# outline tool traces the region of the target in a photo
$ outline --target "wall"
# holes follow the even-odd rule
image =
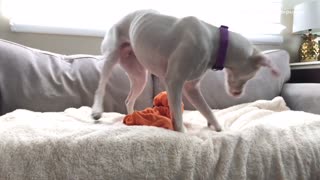
[[[23,33],[19,33],[11,32],[10,29],[8,20],[1,15],[0,16],[0,38],[19,43],[31,47],[54,52],[64,54],[100,54],[100,44],[103,38],[95,37],[73,36],[53,35],[43,34]],[[298,50],[301,39],[299,35],[291,35],[292,21],[292,10],[295,5],[304,1],[310,1],[308,0],[283,0],[283,11],[281,20],[283,24],[288,28],[282,32],[284,39],[284,43],[280,46],[269,45],[265,46],[260,46],[261,49],[268,49],[281,48],[287,50],[290,54],[291,58],[291,62],[298,61]],[[0,10],[1,8],[1,4],[2,0],[0,0]]]
[[[103,38],[95,37],[74,36],[52,35],[45,34],[23,33],[18,33],[10,31],[9,21],[3,17],[1,12],[0,13],[0,38],[18,43],[35,48],[50,51],[57,53],[66,54],[100,54],[100,44]],[[0,11],[1,11],[1,6],[2,0],[0,0]]]

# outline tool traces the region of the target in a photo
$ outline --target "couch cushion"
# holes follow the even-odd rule
[[[0,71],[1,115],[16,109],[27,109],[35,111],[61,111],[70,107],[91,106],[93,102],[93,98],[99,79],[99,73],[101,70],[104,62],[99,56],[79,55],[68,56],[42,51],[6,41],[0,39]],[[124,102],[129,91],[130,86],[129,81],[127,76],[120,66],[116,66],[113,70],[110,81],[106,88],[105,102],[104,107],[104,111],[113,111],[122,113],[126,113],[125,103]],[[137,101],[135,109],[143,109],[148,106],[152,106],[153,91],[151,75],[144,91]]]
[[[283,97],[290,109],[298,111],[303,111],[312,113],[316,114],[320,114],[320,107],[319,109],[320,101],[320,84],[318,83],[286,83],[283,88],[281,95]]]
[[[260,69],[254,78],[249,81],[243,95],[239,98],[235,98],[228,95],[226,92],[224,84],[224,71],[207,71],[200,84],[201,90],[207,102],[212,108],[217,109],[225,108],[234,105],[242,103],[250,102],[261,99],[270,100],[279,95],[283,86],[285,82],[289,80],[290,76],[289,57],[288,53],[283,50],[273,50],[269,51],[263,51],[281,71],[281,75],[277,78],[273,77],[268,68],[260,68]],[[163,86],[160,83],[158,78],[154,78],[155,93],[157,93],[164,90]],[[194,107],[189,103],[184,96],[183,100],[186,109],[194,109]]]

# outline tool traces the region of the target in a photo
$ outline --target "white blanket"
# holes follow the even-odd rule
[[[215,110],[216,116],[223,125],[225,130],[220,133],[207,129],[205,120],[197,111],[184,111],[184,123],[188,130],[185,134],[155,127],[137,126],[126,126],[121,122],[124,115],[116,113],[104,113],[101,123],[95,124],[90,117],[91,107],[69,108],[63,112],[52,113],[43,113],[24,110],[18,110],[0,117],[0,179],[24,180],[29,179],[139,179],[206,179],[225,180],[234,179],[238,180],[247,179],[289,179],[320,179],[320,115],[294,111],[290,111],[281,97],[277,97],[271,101],[257,101],[253,103],[244,104],[221,110]]]

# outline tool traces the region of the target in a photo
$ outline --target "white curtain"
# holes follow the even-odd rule
[[[41,31],[49,31],[53,33],[103,36],[104,32],[123,16],[130,12],[140,9],[154,9],[166,14],[178,17],[189,16],[195,16],[207,22],[217,26],[224,25],[229,26],[231,30],[246,34],[279,34],[283,27],[280,23],[281,7],[281,0],[186,0],[115,0],[18,0],[3,0],[2,12],[6,17],[10,19],[12,29],[18,31],[22,29],[26,31],[37,31],[37,27]]]

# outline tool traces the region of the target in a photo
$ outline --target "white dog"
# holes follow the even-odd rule
[[[100,118],[103,111],[103,99],[105,91],[105,87],[115,64],[120,63],[129,76],[131,87],[130,92],[125,102],[128,113],[134,113],[134,105],[137,98],[142,92],[146,84],[148,71],[158,77],[163,83],[168,94],[168,99],[175,130],[182,132],[184,131],[181,111],[182,93],[202,114],[207,120],[209,126],[214,126],[216,131],[221,131],[221,127],[217,121],[210,108],[203,97],[199,88],[199,83],[202,77],[207,70],[214,69],[220,70],[225,68],[226,76],[226,88],[229,94],[233,96],[240,96],[247,81],[252,78],[261,66],[269,67],[273,74],[277,75],[278,71],[264,55],[259,53],[247,39],[236,33],[228,31],[226,27],[218,28],[200,20],[194,17],[177,18],[160,14],[152,10],[140,10],[132,13],[126,16],[109,30],[104,39],[102,45],[102,52],[105,59],[105,63],[101,73],[99,84],[94,98],[93,111],[92,115],[95,120]]]

